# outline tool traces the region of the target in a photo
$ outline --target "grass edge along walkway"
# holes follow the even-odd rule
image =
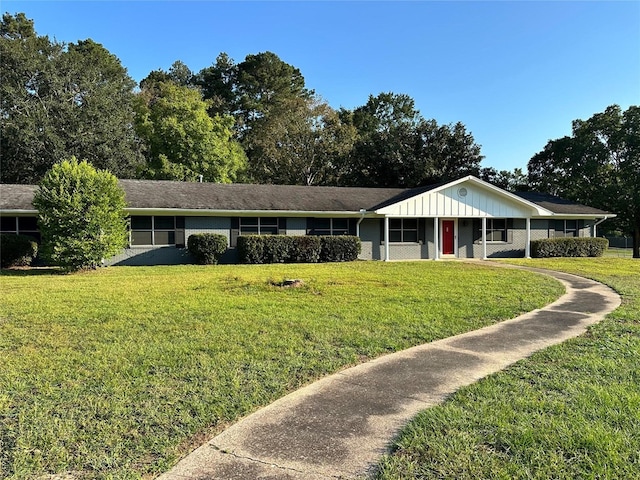
[[[422,412],[408,425],[394,442],[393,451],[378,464],[377,480],[405,478],[435,479],[440,478],[474,479],[483,478],[513,479],[640,478],[640,316],[640,265],[636,259],[598,259],[563,259],[508,261],[521,265],[558,270],[591,278],[613,287],[623,298],[622,305],[582,336],[535,354],[504,371],[459,391],[444,404]]]
[[[240,421],[197,450],[159,480],[179,480],[187,478],[207,478],[252,480],[256,478],[284,478],[291,480],[353,478],[370,468],[384,450],[393,434],[421,410],[440,403],[457,390],[506,367],[534,352],[584,333],[587,327],[600,320],[619,305],[620,297],[608,287],[599,283],[575,276],[552,272],[544,273],[565,283],[566,292],[560,299],[542,308],[487,327],[387,355],[327,377],[283,398]]]

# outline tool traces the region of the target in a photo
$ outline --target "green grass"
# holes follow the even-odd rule
[[[385,263],[357,262],[348,264],[253,266],[116,267],[69,276],[47,271],[3,271],[0,282],[0,478],[36,478],[44,474],[71,472],[78,478],[148,478],[169,468],[185,453],[242,416],[319,377],[376,356],[473,329],[534,309],[555,299],[562,291],[560,284],[535,274],[454,262]],[[286,278],[304,279],[304,287],[285,289],[272,285]]]
[[[442,405],[423,412],[408,426],[396,441],[393,452],[381,461],[376,479],[436,479],[445,478],[468,479],[615,479],[640,478],[640,260],[602,258],[598,259],[558,259],[521,261],[516,263],[574,273],[598,280],[616,289],[623,297],[623,305],[581,337],[542,351],[506,370],[459,391]]]

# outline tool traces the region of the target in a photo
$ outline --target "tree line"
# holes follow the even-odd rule
[[[301,71],[269,51],[248,56],[238,64],[222,52],[211,66],[195,73],[178,60],[167,70],[153,71],[137,86],[117,57],[91,39],[65,44],[36,34],[33,21],[21,14],[2,16],[0,45],[2,73],[2,143],[3,167],[0,175],[3,182],[36,183],[54,163],[74,155],[122,178],[193,180],[200,179],[211,182],[242,182],[317,185],[345,185],[409,187],[452,179],[468,174],[480,175],[481,149],[463,124],[441,125],[420,115],[411,96],[386,92],[369,98],[360,108],[336,110],[307,87]]]
[[[334,109],[306,85],[301,71],[270,52],[248,55],[239,64],[222,52],[212,65],[195,73],[179,60],[167,70],[152,71],[138,86],[115,55],[91,39],[65,44],[37,34],[33,22],[22,13],[5,15],[0,26],[0,150],[1,156],[0,181],[4,183],[37,183],[54,164],[74,156],[121,178],[166,179],[196,181],[384,187],[412,187],[443,182],[471,174],[507,190],[541,190],[619,214],[616,221],[608,225],[634,237],[634,254],[640,257],[640,108],[634,105],[623,112],[616,104],[586,120],[574,120],[572,136],[551,141],[529,161],[527,172],[481,168],[481,148],[463,123],[442,125],[421,115],[410,95],[387,92],[369,96],[365,104],[353,109]]]

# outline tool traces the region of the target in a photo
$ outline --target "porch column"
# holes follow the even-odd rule
[[[487,221],[486,217],[482,217],[482,246],[483,254],[482,259],[485,260],[487,259],[487,246],[486,233]]]
[[[434,249],[435,247],[434,256],[433,260],[438,260],[439,258],[439,250],[440,246],[439,237],[439,217],[435,217],[434,220]]]
[[[384,219],[384,261],[389,261],[390,259],[389,248],[389,217],[385,216]]]
[[[530,258],[531,258],[530,252],[531,232],[531,227],[530,220],[531,220],[528,216],[526,219],[526,235],[525,254],[525,258],[529,259]]]

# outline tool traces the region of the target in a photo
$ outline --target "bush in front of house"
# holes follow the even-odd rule
[[[264,236],[256,235],[247,235],[237,237],[237,245],[238,259],[239,263],[248,264],[260,264],[265,263],[264,258]]]
[[[567,238],[555,238],[535,240],[531,242],[531,254],[534,258],[557,257],[598,257],[603,255],[608,246],[608,241],[604,238],[580,237],[569,237]]]
[[[361,242],[359,237],[355,236],[322,236],[321,241],[320,262],[343,262],[356,260],[361,251]]]
[[[29,266],[33,260],[37,256],[38,248],[38,244],[32,237],[24,235],[14,234],[0,234],[0,266],[3,268],[18,266]]]
[[[308,236],[304,236],[290,237],[295,239],[290,252],[290,262],[297,263],[319,263],[321,247],[321,241],[319,236],[314,236],[310,235]]]
[[[80,162],[74,157],[56,164],[45,174],[34,196],[33,205],[39,212],[38,223],[42,237],[41,252],[44,259],[54,265],[58,265],[69,271],[95,269],[103,260],[116,254],[126,247],[128,239],[125,194],[119,185],[116,177],[106,170],[98,170],[85,160]]]
[[[190,234],[187,243],[187,249],[195,258],[199,264],[208,265],[212,265],[217,264],[220,258],[227,251],[227,237],[221,234],[208,233]]]
[[[247,264],[282,263],[305,263],[353,261],[357,259],[361,249],[360,238],[353,236],[310,236],[258,235],[238,236],[237,248],[239,262]]]

